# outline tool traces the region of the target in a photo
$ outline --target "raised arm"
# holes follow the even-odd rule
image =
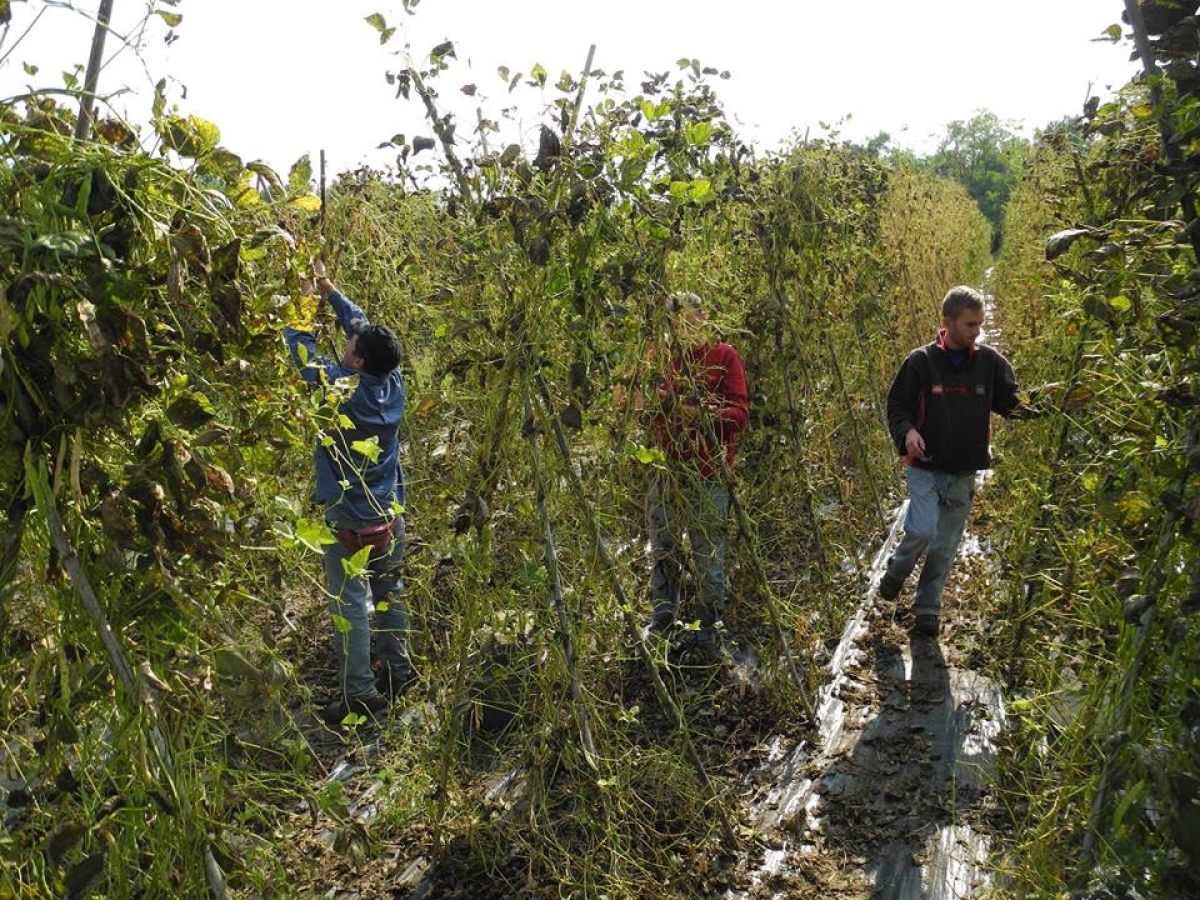
[[[322,298],[329,303],[335,314],[340,326],[348,339],[360,327],[368,323],[367,317],[361,308],[341,294],[328,276],[326,266],[322,260],[314,260],[313,267],[316,287]]]
[[[324,383],[358,374],[353,370],[347,369],[339,363],[319,353],[315,337],[312,331],[306,328],[289,327],[284,328],[284,336],[290,354],[304,381],[314,384]],[[361,309],[341,295],[328,277],[323,263],[314,262],[314,276],[316,289],[334,310],[340,324],[348,337],[359,323],[367,321]]]

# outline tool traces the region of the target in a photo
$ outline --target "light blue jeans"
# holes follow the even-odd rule
[[[924,553],[925,557],[915,594],[913,610],[916,615],[940,615],[942,591],[961,540],[973,501],[975,480],[975,472],[952,474],[911,467],[905,473],[909,504],[904,524],[903,538],[888,562],[888,573],[899,581],[905,580]]]
[[[683,569],[682,538],[686,531],[690,542],[694,576],[697,582],[697,615],[701,628],[696,640],[701,643],[714,640],[714,625],[723,615],[726,595],[725,552],[725,530],[730,501],[728,492],[718,481],[682,474],[674,478],[662,475],[653,481],[647,495],[647,520],[652,564],[650,587],[654,626],[661,628],[673,623],[678,610],[681,577]]]
[[[408,612],[401,594],[402,584],[401,570],[405,546],[405,527],[403,517],[398,517],[393,524],[393,538],[385,553],[373,553],[369,565],[369,576],[350,577],[342,563],[354,554],[339,541],[325,546],[324,564],[329,594],[328,608],[333,620],[333,647],[339,674],[339,685],[344,697],[351,699],[372,696],[377,692],[371,665],[371,633],[367,601],[375,604],[375,628],[378,656],[381,663],[390,668],[393,679],[406,677],[412,671],[407,650]],[[377,523],[340,521],[329,523],[333,529],[360,529]]]

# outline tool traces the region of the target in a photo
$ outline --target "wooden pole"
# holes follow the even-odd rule
[[[323,253],[324,249],[326,230],[326,162],[325,150],[322,148],[319,152],[319,196],[320,202],[319,229]]]
[[[76,140],[83,141],[88,139],[91,125],[94,98],[97,87],[100,68],[114,0],[101,0],[91,47],[75,135]]]
[[[598,756],[590,724],[590,718],[578,670],[578,655],[572,631],[572,624],[565,599],[559,567],[555,533],[547,502],[547,479],[543,469],[533,407],[527,391],[524,401],[526,439],[529,443],[539,517],[543,532],[543,564],[550,582],[553,607],[557,616],[558,634],[567,671],[572,700],[577,718],[585,760],[595,772],[599,769]]]

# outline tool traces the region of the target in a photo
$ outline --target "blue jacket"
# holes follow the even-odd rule
[[[334,429],[320,433],[315,449],[316,486],[314,499],[324,506],[326,519],[332,522],[376,522],[389,520],[395,516],[394,504],[405,505],[404,477],[399,455],[399,427],[405,411],[405,386],[399,367],[383,377],[343,367],[340,363],[318,355],[315,338],[311,332],[285,328],[284,335],[292,357],[305,381],[318,385],[356,377],[358,382],[353,394],[340,405],[339,412],[352,422],[352,427]],[[367,324],[367,318],[361,309],[335,290],[328,299],[348,339],[360,325]],[[380,451],[375,461],[354,448],[354,443],[374,438]],[[303,358],[299,347],[305,347]]]

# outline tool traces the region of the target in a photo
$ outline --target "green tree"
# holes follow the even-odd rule
[[[999,245],[1004,209],[1019,175],[1029,148],[1029,142],[1018,136],[992,112],[981,110],[969,120],[951,122],[935,153],[926,160],[936,173],[955,179],[964,185],[993,227],[993,250]]]

